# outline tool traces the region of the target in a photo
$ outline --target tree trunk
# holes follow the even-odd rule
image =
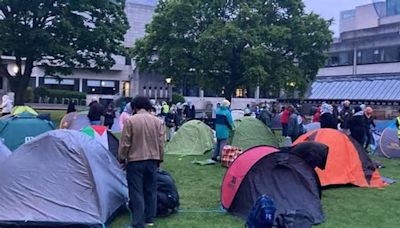
[[[10,85],[11,91],[15,93],[14,101],[14,105],[17,106],[23,106],[25,101],[25,95],[27,86],[28,88],[29,82],[29,78],[21,77],[18,79],[11,79],[10,81]]]

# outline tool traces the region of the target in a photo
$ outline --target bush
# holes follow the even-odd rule
[[[26,91],[25,92],[25,96],[24,98],[25,102],[29,103],[33,102],[34,96],[33,90],[32,87],[27,87]]]
[[[36,100],[40,99],[38,98],[40,97],[44,98],[46,97],[50,98],[51,103],[52,102],[57,101],[57,103],[61,103],[63,98],[73,99],[77,99],[81,100],[82,99],[86,99],[86,93],[83,93],[74,91],[64,90],[52,89],[48,89],[44,87],[39,87],[34,90],[34,95]]]
[[[183,103],[185,102],[185,98],[181,95],[177,93],[173,93],[172,96],[172,103],[175,104],[180,103],[178,102]]]

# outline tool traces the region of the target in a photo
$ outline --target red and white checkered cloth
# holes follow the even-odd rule
[[[228,146],[224,146],[221,159],[221,165],[224,167],[230,167],[230,166],[242,152],[238,147],[231,146],[227,145]]]

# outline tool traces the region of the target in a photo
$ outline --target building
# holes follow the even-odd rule
[[[389,1],[360,6],[353,10],[348,10],[341,13],[340,24],[340,37],[334,41],[328,54],[329,58],[325,67],[320,69],[316,80],[312,85],[308,94],[308,98],[317,102],[327,101],[334,101],[338,102],[347,99],[351,100],[355,103],[367,103],[371,105],[398,106],[400,102],[400,0],[387,0]]]
[[[35,88],[41,86],[56,89],[62,89],[83,92],[97,97],[113,99],[120,96],[134,96],[140,94],[149,96],[153,98],[160,98],[165,99],[170,96],[170,89],[166,82],[164,77],[160,75],[148,74],[139,74],[133,61],[129,57],[121,56],[114,56],[116,64],[109,70],[99,73],[95,73],[89,70],[81,69],[74,70],[73,75],[63,76],[61,81],[53,77],[46,76],[42,68],[38,67],[34,68],[31,80],[31,87]],[[145,36],[145,25],[151,22],[157,2],[157,0],[127,0],[125,10],[130,27],[125,36],[124,45],[127,48],[131,48],[137,39]],[[5,93],[10,91],[7,79],[0,75],[0,94]],[[12,68],[14,61],[13,57],[9,56],[2,56],[3,61]]]

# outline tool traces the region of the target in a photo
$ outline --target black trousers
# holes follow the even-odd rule
[[[127,166],[127,177],[129,192],[129,208],[132,214],[132,226],[135,228],[144,228],[146,225],[146,223],[153,223],[156,216],[157,204],[157,183],[156,174],[158,166],[159,161],[151,160],[143,161],[129,162]]]

